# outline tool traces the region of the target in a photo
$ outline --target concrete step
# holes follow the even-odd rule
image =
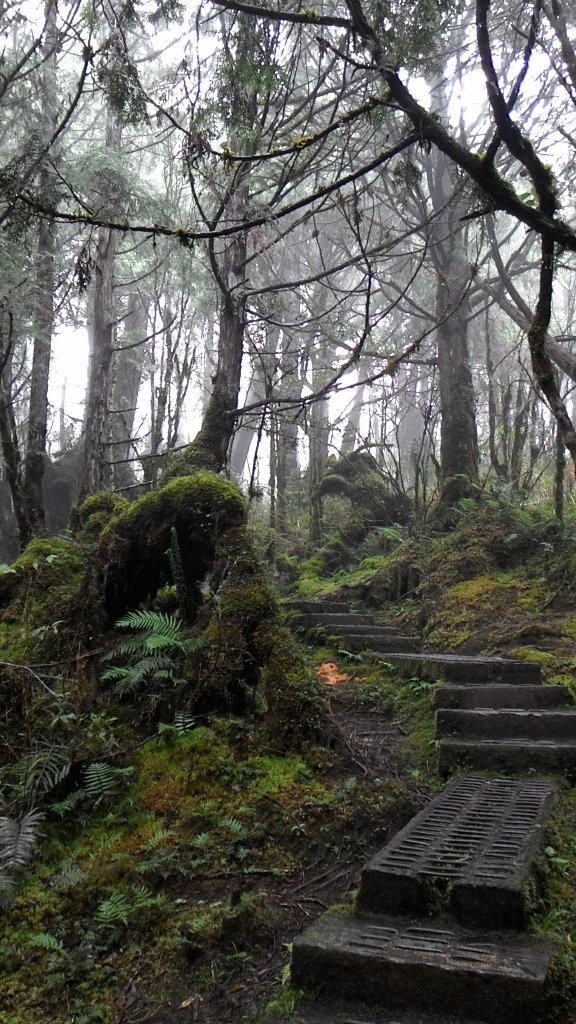
[[[450,685],[437,687],[434,694],[434,708],[441,708],[495,708],[542,709],[572,704],[572,697],[567,687],[561,686],[530,684],[519,685],[515,684],[489,684],[479,685],[470,684],[463,686]]]
[[[576,741],[564,740],[549,741],[522,738],[508,739],[475,739],[459,737],[442,738],[438,750],[438,771],[444,777],[455,771],[467,769],[517,774],[538,773],[564,773],[572,780],[576,773]]]
[[[347,1008],[341,1005],[328,1005],[323,1001],[322,1006],[309,1005],[303,1004],[290,1016],[288,1024],[480,1024],[479,1020],[463,1019],[452,1014],[448,1015],[439,1015],[431,1012],[405,1011],[389,1013],[357,1002]]]
[[[362,613],[342,613],[326,612],[320,613],[316,612],[312,613],[300,614],[297,619],[297,624],[306,627],[310,627],[321,626],[327,630],[335,632],[341,627],[357,625],[370,627],[373,623],[373,617]]]
[[[551,709],[539,710],[513,709],[509,708],[499,709],[439,709],[436,713],[436,736],[441,737],[457,736],[473,739],[509,739],[518,738],[542,740],[572,740],[576,745],[576,711]]]
[[[375,855],[362,872],[357,904],[359,911],[367,913],[415,914],[453,913],[458,921],[470,927],[514,929],[525,927],[527,918],[526,883],[534,873],[534,861],[542,842],[544,825],[550,813],[557,787],[549,781],[535,780],[519,782],[470,776],[453,782],[407,825],[391,842]]]
[[[390,1011],[423,1010],[449,1015],[457,1008],[459,1015],[494,1024],[541,1024],[545,1017],[545,983],[551,957],[555,948],[554,940],[510,932],[479,932],[444,923],[393,916],[364,917],[337,913],[326,915],[295,940],[293,945],[292,982],[295,987],[310,990],[319,998],[367,1001],[382,1011],[382,1018]]]
[[[324,600],[291,599],[283,602],[284,611],[305,614],[313,614],[348,613],[350,609],[349,603],[333,600]]]
[[[398,627],[369,624],[358,624],[356,625],[339,625],[334,628],[334,633],[340,636],[354,635],[389,636],[394,636],[398,635]],[[329,632],[328,625],[325,630]]]
[[[538,684],[541,680],[540,666],[530,663],[501,658],[478,657],[444,654],[437,652],[426,652],[417,654],[398,654],[385,659],[398,667],[402,674],[428,679],[442,679],[459,684],[475,684],[503,682],[511,684]]]
[[[396,654],[400,652],[416,652],[420,647],[422,639],[418,636],[386,635],[351,633],[342,638],[347,649],[354,651],[370,651],[378,653],[392,653]]]

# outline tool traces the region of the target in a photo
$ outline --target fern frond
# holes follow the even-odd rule
[[[49,805],[50,812],[58,815],[62,818],[67,814],[76,809],[81,802],[85,795],[83,788],[72,792],[61,801],[56,802]]]
[[[65,748],[57,747],[51,747],[39,750],[28,755],[14,765],[11,769],[16,778],[16,786],[21,796],[25,797],[47,793],[66,777],[70,769],[70,760],[68,752]]]
[[[137,884],[133,888],[134,907],[140,909],[153,906],[159,906],[164,902],[164,897],[160,894],[153,894],[151,890],[143,884]]]
[[[157,849],[166,843],[166,841],[174,836],[174,830],[170,828],[160,828],[153,832],[142,847],[143,850],[149,852]]]
[[[109,897],[100,903],[94,915],[94,919],[97,924],[103,927],[115,927],[120,923],[127,924],[130,912],[130,904],[126,895],[119,892],[112,892]]]
[[[191,845],[198,849],[206,849],[212,845],[213,841],[211,834],[204,832],[196,835],[191,841]]]
[[[103,762],[93,762],[84,769],[83,777],[85,794],[89,797],[97,800],[109,795],[116,790],[121,780],[133,772],[133,767],[119,768]]]
[[[185,653],[189,653],[202,648],[207,643],[203,636],[192,636],[185,639],[182,644],[182,651]]]
[[[169,658],[158,656],[150,657],[141,660],[136,664],[125,669],[117,684],[113,690],[119,697],[136,692],[144,683],[157,679],[172,679],[172,663]]]
[[[70,860],[65,860],[62,865],[59,872],[50,880],[50,884],[51,888],[58,892],[66,892],[82,882],[87,878],[87,873],[77,862]]]
[[[174,717],[172,728],[179,732],[184,732],[193,729],[197,725],[196,719],[186,712],[177,712]]]
[[[237,819],[231,817],[224,819],[220,822],[221,826],[234,836],[246,836],[246,831],[245,826]]]
[[[27,813],[19,820],[7,817],[0,817],[0,871],[24,867],[31,861],[35,848],[43,834],[40,827],[44,817],[43,813],[35,809]]]
[[[142,655],[143,647],[143,637],[138,636],[129,638],[116,644],[109,650],[102,655],[101,660],[104,664],[122,657],[134,657]]]
[[[171,636],[155,633],[145,637],[143,645],[146,651],[153,651],[161,649],[168,649],[178,651],[183,649],[183,642],[180,638],[176,638]]]
[[[117,629],[130,629],[178,638],[183,630],[183,624],[176,616],[166,613],[149,610],[139,610],[129,613],[115,623]]]
[[[62,940],[49,933],[36,933],[30,937],[27,944],[30,946],[52,952],[61,953],[65,952]]]
[[[117,666],[106,670],[100,675],[100,679],[102,682],[111,681],[118,681],[130,676],[131,674],[131,669],[127,667]]]
[[[178,598],[181,614],[186,618],[190,618],[190,597],[186,581],[177,531],[175,527],[171,527],[171,535],[170,548],[168,549],[167,554]]]

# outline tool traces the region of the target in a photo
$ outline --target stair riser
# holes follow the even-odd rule
[[[522,738],[540,740],[572,740],[576,745],[576,712],[559,712],[551,710],[522,712],[508,711],[464,710],[441,709],[436,712],[436,733],[437,737],[459,736],[471,739],[503,739]]]
[[[433,916],[441,909],[443,913],[450,913],[464,926],[491,929],[521,929],[527,926],[528,912],[525,902],[524,893],[520,887],[516,890],[509,887],[498,890],[494,886],[468,885],[458,884],[453,887],[444,879],[428,883],[420,879],[409,879],[396,875],[379,872],[377,878],[363,880],[364,891],[361,908],[371,906],[372,911],[392,914],[405,915],[413,914]]]
[[[310,627],[321,626],[326,629],[331,629],[336,630],[343,626],[351,626],[355,625],[364,627],[372,625],[372,617],[367,615],[351,613],[343,614],[332,614],[334,613],[320,614],[315,613],[313,614],[300,614],[297,620],[298,625],[310,628]]]
[[[286,602],[283,606],[286,612],[296,612],[303,615],[312,614],[331,614],[350,613],[349,604],[342,602],[325,602],[313,601],[299,600],[295,601]]]
[[[343,637],[351,635],[366,636],[378,636],[382,637],[397,636],[399,631],[394,626],[356,625],[347,625],[343,626],[339,625],[335,625],[331,630],[330,626],[323,627],[326,632],[332,632],[337,635]]]
[[[454,657],[450,659],[444,659],[441,655],[425,652],[411,659],[408,655],[390,659],[404,675],[414,676],[431,680],[440,679],[463,685],[469,684],[480,685],[490,683],[525,684],[539,684],[541,673],[539,666],[526,663],[485,658],[471,659]]]
[[[440,743],[438,755],[438,768],[440,775],[444,777],[456,771],[469,769],[496,772],[526,774],[564,773],[572,781],[576,775],[576,744],[567,748],[551,746],[540,747],[530,740],[521,745],[508,744],[504,741],[484,746],[480,744],[476,746],[455,740],[444,740]]]
[[[546,709],[557,707],[569,706],[572,702],[570,693],[566,687],[525,684],[521,686],[516,685],[490,684],[476,686],[472,684],[468,686],[442,686],[437,688],[434,695],[434,708],[459,709],[492,708]]]
[[[317,996],[362,1000],[394,1012],[416,1007],[441,1013],[457,1013],[491,1024],[541,1024],[546,1015],[542,978],[517,978],[491,974],[488,969],[442,968],[435,964],[421,961],[400,962],[378,958],[369,959],[349,952],[319,949],[295,943],[293,950],[292,982],[294,987],[312,990]]]
[[[372,651],[384,654],[390,653],[407,652],[411,653],[417,651],[420,645],[420,637],[407,636],[388,636],[384,637],[369,635],[363,635],[351,634],[342,639],[347,648],[352,651]]]

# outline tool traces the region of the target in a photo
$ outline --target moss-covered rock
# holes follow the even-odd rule
[[[142,497],[112,519],[102,533],[98,555],[102,580],[104,608],[110,622],[125,612],[153,599],[158,589],[171,582],[167,553],[172,543],[172,530],[176,531],[177,543],[186,583],[193,608],[200,604],[199,585],[212,565],[218,540],[228,530],[244,522],[246,514],[246,505],[238,487],[214,473],[202,472],[191,476],[176,478],[157,491]]]
[[[199,705],[216,706],[236,714],[255,713],[263,715],[268,732],[276,744],[288,748],[319,740],[326,728],[327,710],[319,685],[313,676],[295,639],[283,624],[278,597],[255,551],[248,530],[241,528],[227,532],[220,544],[216,570],[221,580],[216,590],[214,610],[204,634],[205,645],[201,664],[197,669]]]
[[[102,491],[91,495],[78,507],[73,510],[72,517],[72,525],[74,532],[85,540],[97,540],[105,527],[113,517],[118,516],[129,508],[129,502],[120,495],[107,491]]]
[[[83,605],[83,594],[85,590],[85,552],[73,541],[43,538],[32,540],[11,567],[11,571],[0,577],[0,621],[5,624],[17,623],[20,628],[21,650],[22,660],[33,660],[40,650],[46,658],[53,651],[54,643],[48,648],[44,642],[51,637],[54,641],[60,635],[66,645],[71,639],[66,627],[72,627],[72,632],[77,633],[81,626],[79,610]]]

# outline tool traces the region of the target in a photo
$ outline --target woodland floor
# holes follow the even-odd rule
[[[389,815],[383,814],[376,823],[369,811],[354,822],[354,833],[333,831],[329,848],[312,860],[303,852],[301,876],[284,885],[266,878],[258,879],[258,889],[266,891],[269,906],[276,911],[277,923],[273,939],[265,949],[251,953],[240,965],[236,974],[221,981],[215,976],[213,988],[205,986],[202,995],[189,994],[182,999],[181,977],[174,1000],[160,1010],[146,1012],[135,991],[133,1009],[127,1006],[119,1021],[159,1024],[188,1024],[192,1021],[220,1024],[241,1021],[246,1024],[280,1020],[290,1011],[290,999],[283,1000],[282,980],[289,958],[289,945],[294,935],[332,905],[350,901],[359,881],[359,874],[364,862],[429,799],[430,789],[423,782],[411,777],[399,747],[406,733],[396,712],[380,709],[377,696],[372,702],[369,694],[358,703],[358,690],[364,679],[331,663],[325,663],[317,669],[329,696],[334,739],[328,772],[324,777],[325,784],[345,779],[348,787],[361,786],[368,803],[371,789],[376,793],[383,782],[395,782],[406,795],[394,804]],[[278,1003],[278,1010],[266,1013],[266,1007]],[[309,841],[304,833],[300,840],[304,849]]]

